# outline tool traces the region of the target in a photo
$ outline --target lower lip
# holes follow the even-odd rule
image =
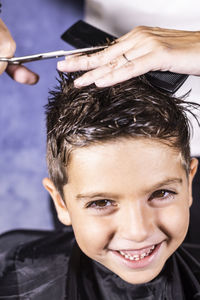
[[[144,268],[148,266],[149,264],[153,262],[158,254],[160,247],[162,243],[158,244],[157,244],[155,248],[149,255],[142,259],[135,261],[137,260],[132,260],[132,261],[127,259],[123,256],[117,251],[112,251],[120,260],[120,261],[128,267],[134,269]]]

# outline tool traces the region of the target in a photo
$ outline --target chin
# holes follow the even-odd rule
[[[130,284],[142,284],[147,283],[155,279],[160,273],[162,269],[156,272],[149,271],[143,272],[139,271],[142,273],[140,275],[139,273],[137,274],[131,275],[131,274],[128,276],[121,276],[119,275],[120,278]]]

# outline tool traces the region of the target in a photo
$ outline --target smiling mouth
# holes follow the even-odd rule
[[[123,250],[117,251],[122,257],[129,261],[140,261],[151,255],[155,250],[159,244],[158,244],[139,251],[129,250]],[[136,253],[137,251],[137,255]]]

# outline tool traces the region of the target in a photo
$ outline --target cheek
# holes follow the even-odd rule
[[[77,215],[72,216],[72,225],[76,239],[77,242],[82,251],[86,254],[91,257],[99,254],[100,255],[102,251],[106,246],[109,242],[109,241],[112,236],[112,230],[110,225],[100,217],[95,217],[89,216],[86,214],[81,214]]]
[[[173,239],[177,242],[177,244],[182,242],[187,232],[189,223],[189,207],[190,206],[181,204],[182,205],[176,204],[178,205],[174,205],[166,210],[163,214],[160,215],[160,221],[164,230],[168,236],[169,237]]]

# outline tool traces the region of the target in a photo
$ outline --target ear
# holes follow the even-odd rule
[[[192,158],[190,165],[190,169],[189,176],[188,181],[189,179],[189,205],[191,206],[193,201],[192,194],[192,183],[198,167],[198,160],[196,158]]]
[[[57,212],[58,219],[65,225],[71,225],[71,219],[66,205],[64,201],[59,193],[56,188],[52,181],[48,178],[44,178],[43,181],[43,185],[45,188],[49,193],[54,202],[55,207]]]

